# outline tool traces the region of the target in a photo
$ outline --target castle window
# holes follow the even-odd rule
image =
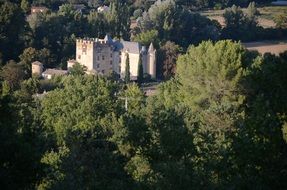
[[[102,70],[102,73],[105,74],[105,70]]]
[[[110,55],[111,59],[113,57],[111,53]]]
[[[97,68],[101,67],[99,66],[101,65],[97,64]]]
[[[103,60],[105,60],[105,56],[103,54],[102,59]]]
[[[110,65],[112,65],[112,59],[110,62]]]
[[[78,55],[78,59],[81,59],[81,55]]]
[[[85,43],[83,44],[82,45],[82,52],[86,54],[87,52],[87,44]]]
[[[98,55],[97,58],[98,61],[100,59]]]

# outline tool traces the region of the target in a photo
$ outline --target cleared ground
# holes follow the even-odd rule
[[[275,27],[274,17],[281,14],[287,14],[287,6],[268,6],[259,8],[258,9],[260,13],[260,14],[258,18],[259,25],[265,28]],[[223,15],[224,14],[224,10],[207,10],[209,11],[204,11],[198,12],[202,15],[206,16],[211,19],[213,20],[217,20],[224,28],[225,25]],[[246,7],[241,10],[246,11]]]
[[[262,54],[266,53],[270,53],[278,55],[283,52],[286,51],[287,51],[287,41],[259,41],[261,42],[257,42],[243,43],[243,45],[249,50],[255,50]]]

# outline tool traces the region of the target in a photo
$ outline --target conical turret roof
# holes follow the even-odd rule
[[[108,42],[109,43],[113,43],[113,41],[109,34],[105,34],[107,35],[105,36],[104,41]]]
[[[148,51],[151,52],[155,50],[152,42],[149,47]]]

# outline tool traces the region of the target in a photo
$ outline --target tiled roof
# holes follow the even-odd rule
[[[68,71],[66,70],[50,69],[48,69],[42,73],[44,74],[42,75],[64,75],[68,74]]]
[[[43,65],[41,62],[37,61],[33,62],[32,65],[44,66]]]
[[[139,43],[137,42],[121,41],[122,46],[121,50],[123,51],[127,51],[126,50],[130,53],[132,53],[136,54],[140,53],[141,47]]]
[[[113,44],[114,43],[113,40],[110,35],[107,34],[104,39],[104,41],[105,41],[109,44]]]
[[[74,59],[71,59],[66,62],[74,63],[76,63],[78,62]]]

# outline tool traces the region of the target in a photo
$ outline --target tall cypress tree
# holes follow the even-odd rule
[[[130,64],[129,55],[130,54],[126,53],[126,57],[125,72],[125,81],[127,84],[130,80]]]
[[[143,81],[143,67],[142,60],[142,56],[140,53],[138,68],[138,74],[137,78],[138,84],[141,84]]]

